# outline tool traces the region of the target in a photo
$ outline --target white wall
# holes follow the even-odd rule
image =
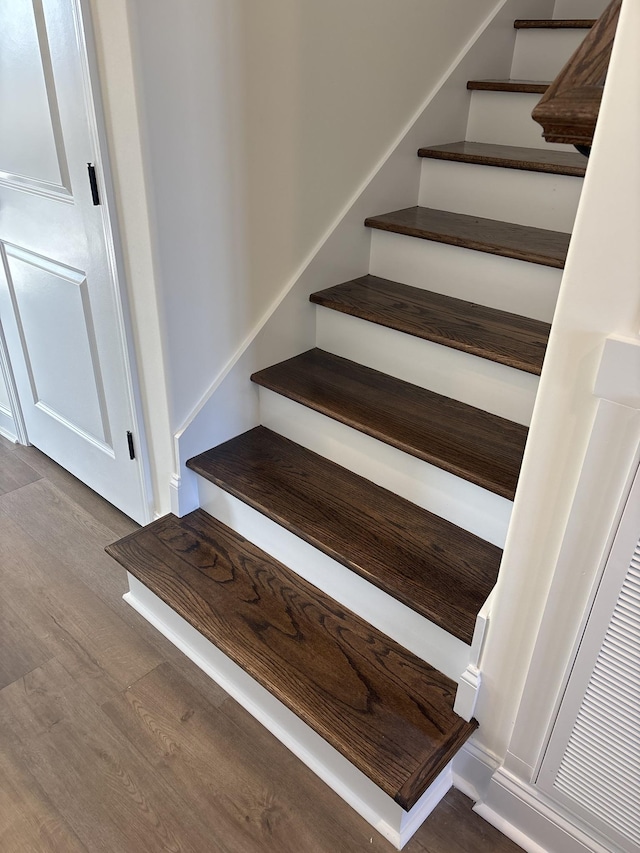
[[[247,0],[130,0],[148,197],[154,214],[152,228],[158,284],[164,322],[171,427],[176,430],[186,419],[215,376],[303,262],[475,30],[497,4],[494,0],[406,0],[400,5],[389,0],[274,0],[268,4]]]
[[[537,682],[528,692],[521,712],[526,718],[511,746],[522,764],[530,767],[535,761],[588,598],[589,592],[638,444],[638,413],[623,401],[600,402],[594,392],[605,341],[609,335],[621,335],[631,340],[630,352],[634,352],[640,340],[640,165],[635,153],[640,145],[640,112],[629,107],[640,100],[637,58],[640,47],[639,4],[627,1],[623,8],[605,93],[544,366],[499,581],[488,640],[482,662],[484,682],[478,713],[481,743],[502,758],[506,753],[545,607],[553,614],[554,629],[546,635],[545,655],[537,664]],[[580,531],[573,531],[574,549],[562,559],[563,578],[555,577],[554,598],[548,599],[594,422],[598,424],[600,454],[584,481],[590,490],[580,493]],[[591,561],[584,560],[585,549],[591,553]],[[626,368],[637,371],[637,361]]]

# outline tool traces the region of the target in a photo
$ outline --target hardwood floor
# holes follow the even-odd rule
[[[240,707],[121,600],[126,587],[125,574],[103,551],[105,545],[136,529],[136,525],[33,448],[15,447],[0,437],[0,649],[0,849],[5,853],[74,853],[88,850],[103,853],[262,853],[354,853],[358,851],[389,853],[393,848]],[[453,790],[404,850],[410,853],[513,853],[519,849],[471,811],[471,802]]]

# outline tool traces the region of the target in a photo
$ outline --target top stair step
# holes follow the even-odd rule
[[[405,810],[409,810],[477,727],[476,721],[466,722],[454,713],[455,683],[341,606],[206,513],[198,509],[181,519],[169,514],[108,547],[106,551],[143,584],[335,748]]]
[[[509,79],[488,79],[486,80],[470,80],[467,84],[467,89],[474,91],[483,91],[506,92],[536,94],[544,95],[551,84],[550,81],[517,80]]]
[[[314,349],[253,374],[251,379],[258,384],[453,474],[510,500],[514,497],[527,435],[526,427],[318,349]]]
[[[464,352],[534,374],[540,375],[550,329],[550,324],[369,275],[312,294],[310,298],[313,303]]]
[[[463,642],[471,644],[477,615],[495,584],[501,556],[499,548],[315,453],[264,427],[257,427],[187,461],[188,467],[302,539]]]
[[[597,19],[518,19],[514,21],[514,29],[591,29],[595,24]]]
[[[443,160],[529,171],[571,176],[576,177],[584,177],[588,160],[583,154],[562,151],[484,143],[463,141],[420,148],[417,156],[429,159]]]
[[[440,242],[488,253],[562,269],[565,263],[570,238],[570,234],[446,211],[416,206],[365,219],[365,226],[433,241]]]

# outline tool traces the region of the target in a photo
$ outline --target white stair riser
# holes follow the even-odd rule
[[[556,77],[587,35],[588,29],[522,29],[517,32],[511,75],[511,79],[540,80],[552,80]]]
[[[266,389],[260,388],[260,407],[261,423],[276,432],[457,525],[503,548],[512,507],[512,502],[492,493],[313,410]]]
[[[199,478],[200,504],[208,513],[265,551],[338,602],[455,681],[459,680],[470,659],[470,646],[448,633],[322,552],[209,481]]]
[[[530,422],[539,380],[538,377],[489,360],[434,343],[345,314],[318,306],[317,311],[316,342],[320,348],[387,374],[527,426]]]
[[[572,231],[581,191],[582,180],[574,177],[533,172],[481,165],[435,160],[424,158],[422,166],[419,205],[541,228],[568,232]]]
[[[389,232],[373,230],[371,248],[370,273],[391,280],[547,322],[552,320],[563,271],[545,266]]]
[[[598,18],[603,12],[608,4],[609,0],[556,0],[553,18],[558,19],[585,18]]]
[[[532,111],[543,95],[522,93],[483,91],[472,91],[466,138],[468,141],[550,149],[565,151],[575,151],[571,146],[547,143],[543,138],[541,126],[531,118]]]
[[[129,574],[130,591],[123,598],[129,604],[229,694],[379,832],[400,851],[452,786],[452,771],[450,763],[429,787],[410,811],[406,812],[319,735],[167,605]]]

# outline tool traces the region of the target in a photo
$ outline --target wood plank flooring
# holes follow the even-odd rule
[[[0,568],[3,608],[0,614],[3,686],[0,690],[0,849],[5,853],[152,853],[170,850],[179,853],[391,853],[391,847],[240,707],[120,599],[127,586],[124,573],[102,550],[107,543],[136,529],[136,525],[33,448],[16,447],[0,438]],[[520,849],[472,812],[469,800],[453,790],[404,850],[411,853],[515,853]]]

